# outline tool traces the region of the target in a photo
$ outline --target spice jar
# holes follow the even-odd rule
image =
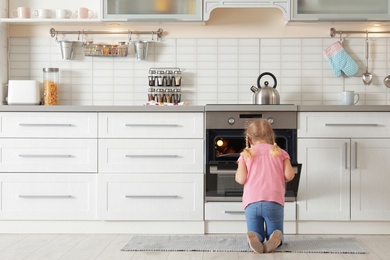
[[[43,87],[44,105],[58,105],[58,94],[59,74],[59,69],[57,68],[43,68]]]
[[[164,89],[156,89],[157,95],[157,101],[161,104],[165,103],[164,102]]]
[[[167,103],[172,103],[172,89],[166,89],[165,92],[165,98]]]
[[[173,96],[172,94],[173,99],[173,103],[176,104],[180,103],[181,101],[181,89],[179,88],[177,88],[173,90]]]
[[[93,41],[87,41],[84,49],[85,53],[85,55],[91,55],[92,53],[93,47],[94,49]]]
[[[155,99],[155,89],[153,88],[149,88],[148,91],[148,101],[154,101]]]
[[[118,42],[118,55],[123,56],[127,56],[127,46],[125,42]]]
[[[173,77],[173,72],[172,70],[168,70],[164,73],[166,73],[165,80],[166,86],[171,86],[173,85],[174,75]]]
[[[112,44],[111,47],[111,55],[113,55],[117,56],[119,51],[118,50],[118,45],[116,44]]]
[[[103,45],[103,55],[107,55],[111,54],[111,46],[109,45]]]
[[[174,71],[175,76],[174,77],[174,85],[177,86],[181,86],[181,79],[182,81],[181,71]]]
[[[157,71],[157,85],[160,86],[164,86],[165,84],[164,71]]]
[[[156,72],[155,70],[151,70],[150,69],[148,78],[149,86],[155,86],[156,76]]]

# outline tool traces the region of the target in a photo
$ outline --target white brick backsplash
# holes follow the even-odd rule
[[[178,67],[183,70],[182,91],[182,100],[194,105],[203,105],[212,103],[243,104],[251,103],[252,93],[249,88],[253,85],[257,85],[257,78],[263,72],[271,72],[277,77],[278,83],[277,89],[280,93],[282,103],[311,105],[332,104],[339,104],[339,93],[344,90],[353,90],[361,94],[358,105],[375,104],[390,104],[390,90],[384,86],[383,80],[390,72],[390,38],[370,38],[369,70],[374,76],[371,86],[364,86],[361,77],[365,69],[364,38],[345,38],[343,44],[346,51],[359,64],[359,72],[353,77],[336,77],[323,53],[324,48],[339,40],[335,38],[292,38],[244,39],[228,38],[216,39],[212,38],[198,39],[166,39],[150,44],[147,61],[136,61],[133,45],[130,45],[128,57],[85,57],[83,48],[79,44],[75,49],[74,60],[61,60],[60,44],[48,37],[34,37],[32,38],[11,38],[9,42],[9,71],[10,79],[36,79],[42,81],[42,67],[60,67],[60,104],[69,105],[142,105],[146,100],[146,94],[149,87],[147,77],[151,67]],[[122,39],[110,37],[106,38],[101,37],[93,39],[96,43],[116,43]]]

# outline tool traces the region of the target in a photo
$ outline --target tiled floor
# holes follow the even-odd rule
[[[276,259],[281,260],[285,259],[292,260],[322,260],[329,259],[336,260],[340,259],[359,260],[390,259],[390,236],[370,235],[361,235],[355,236],[361,244],[369,253],[367,254],[305,254],[277,253],[257,255],[252,253],[223,253],[201,252],[124,252],[119,250],[131,239],[132,234],[0,234],[0,260],[20,259],[31,260],[54,260],[59,259],[63,260],[67,259],[72,260],[87,260],[91,259],[102,260],[119,260],[123,259],[140,260],[215,260],[219,259],[228,260],[244,260],[258,259],[271,260]]]

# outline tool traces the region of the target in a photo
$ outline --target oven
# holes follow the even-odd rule
[[[235,175],[237,167],[236,162],[241,152],[245,147],[245,130],[248,124],[255,119],[264,118],[270,122],[273,128],[275,135],[275,140],[278,145],[289,153],[296,175],[293,181],[286,184],[286,201],[295,201],[298,189],[300,170],[301,165],[297,163],[297,107],[293,105],[206,105],[205,111],[206,141],[206,171],[205,196],[206,201],[242,201],[243,186],[239,184],[235,181]]]

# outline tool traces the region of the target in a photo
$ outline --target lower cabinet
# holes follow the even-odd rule
[[[205,220],[245,220],[245,212],[241,202],[206,202],[205,205]],[[296,202],[285,202],[284,212],[285,216],[284,221],[296,221]]]
[[[1,191],[0,195],[1,201],[0,220],[96,220],[97,204],[96,174],[37,174],[7,173],[0,174]]]
[[[99,219],[106,220],[128,220],[133,221],[137,220],[142,221],[166,221],[170,220],[185,221],[203,221],[203,174],[176,174],[99,174],[98,179],[98,185],[99,203],[98,207]]]
[[[389,176],[390,162],[388,158],[390,151],[390,139],[369,139],[347,138],[334,139],[330,138],[324,139],[311,139],[298,139],[298,157],[302,165],[300,188],[298,195],[298,219],[303,221],[308,220],[318,221],[322,220],[327,221],[390,221],[390,204],[387,200],[390,196],[390,180]]]
[[[244,210],[241,202],[205,202],[205,219],[206,233],[246,233],[247,230],[246,225],[245,211]],[[284,233],[289,234],[297,234],[296,219],[296,202],[286,202],[284,208]]]

